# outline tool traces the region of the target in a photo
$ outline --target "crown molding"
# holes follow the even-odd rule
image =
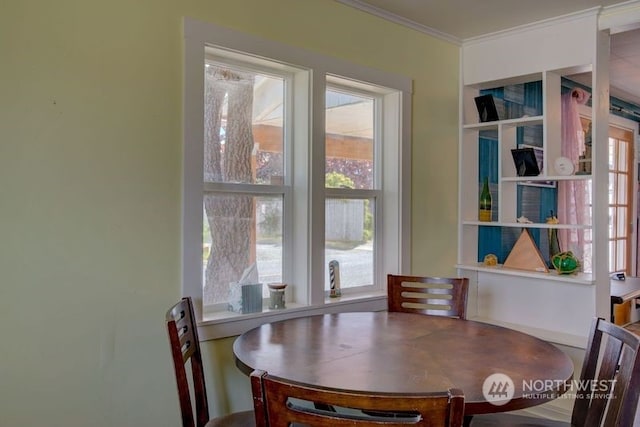
[[[636,0],[633,0],[622,3],[605,7],[603,8],[598,22],[600,30],[610,30],[611,34],[640,28],[640,1]]]
[[[477,43],[500,38],[512,35],[563,23],[582,19],[588,17],[593,17],[597,16],[601,9],[601,7],[595,7],[581,11],[555,17],[499,31],[475,37],[464,39],[463,44],[466,45],[471,45]]]
[[[416,22],[363,2],[359,0],[334,0],[340,3],[397,24],[440,39],[458,45],[462,45],[462,40],[449,34],[440,31]]]
[[[598,15],[598,29],[603,30],[610,30],[611,34],[640,28],[640,0],[632,0],[614,5],[603,7],[599,6],[582,11],[559,16],[475,37],[463,39],[454,36],[392,13],[359,0],[334,0],[339,3],[373,15],[386,20],[457,45],[470,44],[497,38],[546,26],[582,18],[588,16]]]

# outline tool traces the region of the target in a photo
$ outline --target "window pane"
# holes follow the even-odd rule
[[[614,240],[610,240],[609,243],[609,271],[612,272],[616,271],[616,243]]]
[[[330,289],[328,269],[328,263],[333,260],[339,261],[340,283],[342,289],[352,287],[364,286],[373,284],[374,265],[373,237],[374,223],[373,213],[374,199],[327,199],[325,206],[326,223],[325,236],[326,241],[325,252],[326,268],[325,291]]]
[[[203,262],[203,299],[205,305],[224,303],[229,299],[230,283],[238,282],[249,267],[255,267],[255,274],[247,279],[249,283],[263,283],[263,296],[268,295],[267,283],[282,282],[283,261],[282,250],[282,237],[283,201],[281,196],[256,196],[250,195],[209,193],[204,195]]]
[[[618,205],[623,205],[627,204],[627,175],[625,174],[617,174],[617,201],[616,201]]]
[[[616,140],[613,138],[609,138],[608,155],[608,161],[609,169],[612,170],[616,169]]]
[[[615,238],[615,233],[614,235],[616,228],[615,229],[616,221],[616,211],[615,207],[609,206],[608,211],[609,211],[608,228],[608,234],[611,238]]]
[[[620,207],[616,209],[617,214],[616,218],[617,228],[615,237],[622,238],[627,238],[627,207]]]
[[[326,95],[326,159],[327,187],[344,187],[362,189],[374,189],[374,104],[373,99],[349,93],[332,90],[327,90]],[[337,181],[333,178],[335,174],[339,174],[342,179]]]
[[[618,142],[618,170],[625,173],[628,169],[628,162],[627,158],[628,146],[628,142],[623,140],[617,140]]]
[[[205,122],[204,182],[279,184],[284,174],[283,161],[283,126],[284,80],[282,79],[217,64],[211,61],[205,61]]]
[[[626,244],[626,240],[617,240],[616,262],[615,271],[626,271],[626,257],[627,251]]]
[[[616,198],[615,200],[616,194],[615,190],[616,188],[616,178],[617,174],[613,173],[609,173],[608,190],[609,198],[609,202],[607,202],[611,205],[616,203]]]

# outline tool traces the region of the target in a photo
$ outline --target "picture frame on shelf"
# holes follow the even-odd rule
[[[538,166],[539,166],[540,174],[544,174],[544,151],[541,147],[523,144],[519,147],[524,148],[533,148],[534,152]],[[557,181],[527,181],[525,182],[519,182],[520,185],[536,187],[551,188],[557,188]]]
[[[511,151],[517,176],[523,177],[532,176],[539,176],[541,171],[537,160],[535,150],[531,147],[524,148],[511,149]]]
[[[475,97],[475,103],[478,111],[479,117],[480,122],[489,122],[496,121],[500,120],[493,96],[489,94]]]

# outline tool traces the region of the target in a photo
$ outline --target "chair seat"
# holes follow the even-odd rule
[[[511,414],[501,413],[499,414],[492,414],[474,415],[471,420],[470,427],[570,427],[570,423],[551,420]]]
[[[255,427],[255,415],[253,410],[247,410],[249,411],[236,412],[222,417],[216,418],[208,422],[205,427]]]

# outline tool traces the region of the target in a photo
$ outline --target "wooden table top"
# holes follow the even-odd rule
[[[515,410],[537,405],[553,399],[565,391],[573,376],[573,364],[566,354],[551,344],[526,334],[502,327],[478,322],[417,314],[391,313],[385,311],[330,314],[298,318],[263,325],[238,336],[233,346],[237,366],[248,375],[254,368],[264,370],[273,375],[309,384],[353,391],[418,393],[440,391],[453,387],[461,388],[465,395],[465,415]],[[498,406],[484,398],[483,387],[486,378],[495,373],[505,374],[514,381],[514,395],[508,402]],[[535,386],[532,390],[523,390],[523,380]]]

